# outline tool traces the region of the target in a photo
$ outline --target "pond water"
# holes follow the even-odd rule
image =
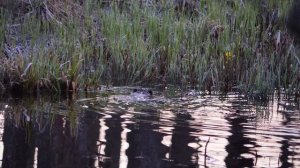
[[[267,102],[257,102],[246,99],[245,96],[235,93],[206,95],[192,90],[184,92],[168,89],[164,91],[153,90],[153,95],[140,99],[131,94],[133,88],[123,87],[115,87],[110,90],[96,93],[83,94],[72,98],[50,98],[46,97],[24,98],[3,98],[0,102],[0,154],[2,167],[17,168],[21,167],[60,168],[66,167],[75,168],[95,167],[114,168],[173,168],[220,167],[300,167],[300,117],[299,106],[281,94],[279,98],[276,94]]]

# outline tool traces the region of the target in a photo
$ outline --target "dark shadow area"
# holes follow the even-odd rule
[[[2,166],[4,168],[29,168],[33,167],[34,159],[34,154],[35,148],[34,143],[32,139],[32,133],[31,129],[32,125],[30,124],[29,124],[24,127],[20,127],[15,125],[16,124],[14,120],[12,119],[6,118],[5,121],[4,127],[3,142],[4,148]]]
[[[282,164],[277,166],[281,168],[291,167],[295,167],[296,166],[292,163],[294,162],[290,162],[289,157],[291,157],[295,155],[295,154],[291,149],[291,147],[294,146],[290,144],[290,141],[294,140],[293,139],[293,137],[289,136],[284,136],[284,138],[281,142],[280,140],[281,148],[280,146],[281,153],[279,157],[279,159],[280,163]],[[281,124],[284,126],[288,126],[293,120],[291,114],[285,111],[291,110],[293,108],[290,104],[289,106],[284,106],[283,109],[285,109],[281,112],[285,119],[287,119]],[[279,113],[279,104],[277,110]],[[300,3],[297,4],[300,5]],[[299,15],[300,17],[300,12]]]
[[[170,151],[170,159],[173,161],[170,167],[171,168],[180,168],[182,167],[195,168],[199,167],[197,163],[193,163],[196,162],[192,160],[193,155],[197,155],[198,151],[191,147],[187,145],[190,143],[195,143],[197,142],[195,137],[191,136],[191,134],[197,130],[190,128],[189,123],[189,121],[191,118],[190,114],[186,113],[178,113],[176,115],[174,128],[171,143],[172,143]]]
[[[166,146],[164,146],[161,142],[163,138],[163,134],[157,131],[159,126],[154,123],[158,121],[158,117],[154,115],[146,116],[141,115],[136,117],[135,115],[136,123],[126,125],[128,126],[126,127],[132,131],[127,134],[127,140],[129,144],[129,147],[126,153],[128,157],[128,168],[161,168],[165,166],[162,160],[167,152]],[[147,112],[148,108],[147,110],[144,112]]]
[[[240,103],[242,102],[237,102],[233,101],[232,103],[235,110],[237,110],[233,114],[226,116],[226,121],[227,119],[231,129],[230,131],[232,135],[228,137],[228,143],[229,143],[225,148],[228,153],[228,154],[224,161],[225,161],[226,167],[253,167],[255,164],[254,155],[256,154],[251,153],[251,152],[250,148],[245,146],[248,145],[255,146],[255,144],[251,139],[246,137],[245,134],[243,124],[247,122],[248,116],[243,116],[242,112],[243,113],[248,113],[240,110],[242,109],[245,110],[243,108],[246,102]],[[251,158],[246,158],[242,157],[242,154],[249,154],[254,156]]]
[[[99,120],[101,116],[94,112],[88,111],[84,111],[79,114],[76,114],[78,118],[74,121],[65,116],[56,114],[46,114],[38,116],[44,121],[40,122],[36,120],[29,120],[22,112],[20,115],[23,119],[21,123],[16,124],[16,119],[10,119],[9,116],[5,118],[5,123],[3,139],[4,145],[3,161],[2,166],[7,168],[34,167],[34,156],[36,156],[37,167],[48,168],[56,167],[57,168],[78,168],[93,167],[97,161],[98,149],[97,143],[99,136],[99,131],[100,127]],[[11,115],[10,113],[6,113],[7,115]],[[73,123],[77,121],[79,123]]]
[[[298,0],[294,0],[294,2],[289,11],[287,22],[287,26],[291,34],[292,34],[296,37],[296,41],[300,42],[300,21],[299,23],[300,17],[300,1]]]
[[[108,160],[102,159],[103,160],[102,165],[105,168],[115,168],[119,167],[120,161],[121,141],[121,134],[122,130],[121,123],[125,120],[121,118],[119,114],[114,114],[110,116],[112,117],[105,120],[107,128],[106,133],[105,140],[106,138],[105,152],[105,157],[109,159]]]
[[[293,154],[293,152],[289,151],[290,146],[289,141],[290,138],[287,138],[287,139],[280,142],[282,146],[280,147],[281,151],[281,155],[280,155],[279,159],[281,163],[280,168],[293,167],[294,167],[293,163],[290,163],[289,160],[289,156],[292,156]]]

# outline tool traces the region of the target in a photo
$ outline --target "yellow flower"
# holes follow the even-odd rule
[[[224,54],[225,56],[226,61],[227,60],[231,60],[233,57],[233,56],[232,52],[228,51],[227,50]]]

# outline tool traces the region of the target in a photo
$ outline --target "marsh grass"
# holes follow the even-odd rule
[[[253,0],[242,3],[238,0],[226,1],[216,0],[206,1],[202,0],[194,6],[192,12],[178,11],[178,4],[167,1],[86,1],[82,4],[76,1],[57,2],[53,0],[35,4],[35,8],[23,13],[19,12],[17,19],[9,20],[14,13],[5,7],[1,10],[7,11],[1,13],[0,24],[1,52],[5,53],[3,47],[7,42],[2,39],[11,37],[5,25],[20,24],[20,31],[14,32],[18,36],[29,37],[32,47],[41,41],[40,36],[53,39],[51,45],[39,46],[38,52],[33,52],[28,55],[20,55],[7,58],[1,54],[0,83],[1,89],[13,88],[14,85],[22,85],[22,90],[28,91],[50,89],[58,92],[72,90],[79,88],[90,89],[101,84],[110,85],[129,85],[174,84],[182,87],[195,86],[203,90],[227,91],[233,89],[249,93],[267,93],[280,88],[291,90],[299,88],[299,80],[297,76],[299,69],[299,63],[292,37],[288,34],[285,24],[286,15],[291,4],[291,0],[281,1],[273,0],[265,1]]]

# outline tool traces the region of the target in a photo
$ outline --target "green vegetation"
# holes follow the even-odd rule
[[[78,88],[87,89],[100,85],[133,85],[174,84],[180,86],[196,86],[203,90],[227,91],[234,88],[247,93],[267,93],[276,89],[284,88],[293,91],[299,87],[299,65],[295,47],[293,43],[293,37],[288,34],[285,24],[285,19],[292,1],[288,0],[281,1],[275,0],[264,1],[258,0],[241,1],[237,0],[200,0],[199,2],[186,0],[185,5],[178,0],[174,2],[164,0],[147,2],[134,0],[122,1],[102,1],[91,0],[83,1],[67,0],[63,1],[53,0],[37,0],[25,1],[15,0],[3,2],[1,9],[0,28],[1,63],[0,72],[0,90],[21,90],[25,91],[52,90],[58,92]],[[4,50],[8,43],[11,48],[21,45],[33,48],[26,56],[23,52],[10,57]]]

